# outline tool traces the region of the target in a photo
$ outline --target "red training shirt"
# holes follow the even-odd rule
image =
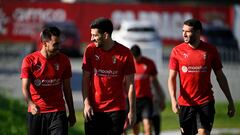
[[[115,42],[113,47],[109,51],[105,51],[101,48],[97,48],[94,43],[88,45],[84,54],[82,69],[87,71],[91,73],[91,88],[88,93],[90,102],[94,109],[94,111],[101,112],[108,112],[122,110],[126,110],[126,103],[124,94],[123,81],[124,75],[134,74],[135,72],[133,57],[129,49],[119,43]]]
[[[169,68],[173,70],[178,71],[180,79],[180,94],[178,98],[178,101],[180,105],[188,106],[199,105],[205,103],[209,101],[214,100],[212,88],[212,85],[210,79],[211,70],[218,70],[222,68],[222,64],[218,53],[216,47],[213,46],[201,41],[200,45],[196,48],[195,49],[191,47],[187,44],[183,43],[179,45],[174,48],[173,49],[171,53],[169,65]]]
[[[47,59],[39,52],[41,51],[37,51],[33,53],[26,56],[23,60],[23,62],[21,70],[21,74],[20,78],[27,78],[31,79],[30,86],[30,92],[33,102],[40,107],[40,113],[54,112],[59,111],[65,110],[65,103],[63,98],[62,87],[63,80],[71,77],[72,75],[70,62],[68,58],[68,57],[61,53],[60,53],[55,56],[51,58]],[[28,108],[29,113],[30,112],[30,108]]]
[[[134,60],[136,72],[135,77],[135,82],[136,98],[138,98],[147,97],[152,99],[151,85],[150,81],[150,77],[151,75],[153,76],[157,75],[157,70],[155,65],[153,61],[143,56],[140,57],[142,58],[138,61]]]

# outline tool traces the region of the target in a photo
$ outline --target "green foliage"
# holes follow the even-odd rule
[[[1,105],[0,112],[0,120],[1,118],[0,127],[0,134],[3,135],[26,135],[26,109],[27,111],[26,107],[16,100],[10,100],[7,98],[0,95],[0,107]]]
[[[8,98],[2,95],[0,95],[0,135],[26,135],[27,133],[27,121],[26,117],[27,111],[27,106],[21,101],[14,99]],[[69,129],[69,134],[72,135],[84,135],[83,123],[83,119],[80,117],[82,117],[81,112],[77,112],[77,123],[74,127]]]
[[[20,101],[13,99],[7,98],[3,96],[0,95],[0,135],[26,135],[27,133],[26,122],[27,124],[26,118],[27,108],[25,104],[23,104],[23,101],[18,102]],[[240,116],[239,112],[240,106],[240,102],[239,102],[237,103],[236,104],[236,116],[232,118],[228,118],[227,114],[227,104],[225,103],[216,103],[216,113],[215,117],[214,128],[240,128],[239,119],[236,118]],[[170,103],[167,103],[166,108],[162,113],[162,129],[163,131],[170,130],[178,130],[179,125],[178,123],[178,119],[177,115],[172,112],[171,109]],[[79,110],[76,114],[77,118],[77,122],[75,126],[69,129],[69,135],[84,135],[84,126],[83,113]]]

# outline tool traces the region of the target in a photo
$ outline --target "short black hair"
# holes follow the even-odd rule
[[[197,19],[192,18],[194,19],[189,19],[184,22],[184,25],[187,25],[193,27],[194,30],[198,30],[202,31],[202,26],[201,22]]]
[[[137,57],[141,55],[141,50],[139,46],[135,44],[135,45],[132,46],[131,49],[130,49],[134,57]]]
[[[42,43],[44,41],[52,40],[51,39],[52,36],[60,37],[61,33],[60,29],[54,26],[49,26],[51,27],[44,27],[40,35]]]
[[[111,20],[107,18],[101,17],[99,18],[98,18],[93,21],[92,22],[90,26],[91,29],[95,29],[95,28],[99,30],[99,33],[102,33],[106,32],[111,35],[113,30],[113,25]]]

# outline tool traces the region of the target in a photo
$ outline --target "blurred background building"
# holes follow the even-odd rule
[[[71,59],[73,67],[73,88],[78,94],[81,86],[81,57],[85,47],[90,41],[90,32],[89,25],[94,18],[101,17],[105,17],[110,18],[113,22],[115,30],[113,35],[114,39],[129,47],[133,44],[138,43],[142,48],[144,54],[154,59],[158,66],[160,82],[167,85],[168,70],[167,66],[170,53],[173,47],[182,42],[182,25],[185,20],[191,18],[198,18],[203,22],[204,28],[202,39],[216,46],[220,52],[229,81],[235,99],[239,100],[240,92],[238,91],[240,60],[239,46],[240,40],[240,0],[146,0],[0,0],[0,87],[7,87],[11,89],[15,95],[21,97],[20,85],[20,81],[18,76],[22,58],[27,54],[40,48],[39,43],[39,33],[44,26],[51,25],[56,25],[63,31],[62,42],[62,47],[66,54],[71,57],[76,57]],[[123,22],[131,22],[131,21],[151,23],[151,28],[143,29],[136,28],[138,27],[144,28],[142,24],[135,23],[132,27],[121,32]],[[217,99],[224,100],[221,92],[216,91]],[[150,45],[149,39],[154,39],[154,45]],[[128,41],[123,38],[119,41],[121,36],[128,37]],[[167,93],[167,86],[164,84],[164,89]],[[154,47],[149,50],[149,46]]]

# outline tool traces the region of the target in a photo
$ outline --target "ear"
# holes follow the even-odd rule
[[[48,41],[42,41],[41,44],[42,42],[42,46],[46,46],[47,42]]]
[[[106,32],[103,33],[105,34],[103,34],[105,39],[107,39],[109,36],[110,35]]]

